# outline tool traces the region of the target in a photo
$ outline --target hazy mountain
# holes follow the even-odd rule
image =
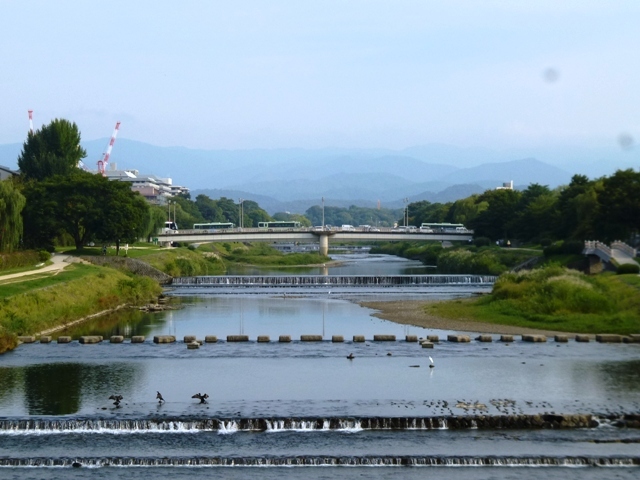
[[[281,211],[304,212],[309,206],[319,204],[322,197],[336,206],[362,205],[375,206],[379,200],[385,207],[402,208],[404,198],[437,202],[451,201],[498,186],[512,180],[518,185],[526,186],[534,182],[553,187],[568,183],[574,173],[584,173],[592,178],[640,164],[637,151],[623,151],[611,147],[526,149],[498,151],[480,148],[465,148],[436,144],[412,147],[399,151],[384,149],[353,149],[333,148],[309,150],[305,149],[203,150],[180,147],[160,147],[119,137],[113,149],[110,163],[121,169],[134,169],[142,173],[172,178],[175,184],[187,186],[194,192],[205,192],[214,199],[222,195],[235,199],[242,198],[254,200],[270,212]],[[89,153],[84,163],[93,168],[109,142],[107,138],[82,143]],[[0,164],[15,169],[22,144],[0,145]],[[568,170],[557,165],[570,165]]]
[[[504,182],[513,180],[518,184],[523,183],[521,179],[526,179],[525,184],[538,183],[553,188],[560,185],[569,183],[572,174],[566,171],[532,158],[497,163],[487,163],[479,166],[459,170],[440,179],[453,184],[482,182],[499,186]]]

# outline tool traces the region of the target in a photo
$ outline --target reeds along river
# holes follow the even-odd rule
[[[221,478],[423,478],[430,475],[445,479],[488,478],[581,479],[636,478],[640,472],[640,352],[636,344],[479,343],[459,344],[442,342],[427,351],[414,342],[372,342],[373,334],[447,335],[447,331],[431,331],[389,323],[369,316],[371,312],[343,299],[319,295],[282,298],[278,295],[223,295],[180,296],[184,309],[94,322],[67,334],[145,334],[147,342],[114,344],[26,344],[0,358],[0,478],[82,478],[89,467],[93,478],[135,477],[144,479]],[[241,333],[251,336],[289,334],[295,338],[291,343],[212,343],[190,351],[182,341],[166,345],[151,343],[152,335],[216,335],[220,338]],[[345,335],[345,343],[295,341],[299,334]],[[197,393],[209,393],[208,403],[201,404],[191,396]],[[368,341],[352,344],[350,337],[363,334]],[[123,395],[118,406],[108,396]],[[436,368],[429,368],[428,355],[434,358]],[[167,402],[155,400],[159,390]]]

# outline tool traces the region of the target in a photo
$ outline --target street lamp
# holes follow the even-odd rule
[[[239,201],[239,220],[238,225],[241,230],[243,227],[243,203],[244,199],[240,198]]]
[[[324,202],[324,197],[322,197],[322,230],[324,230],[325,223],[325,219]]]

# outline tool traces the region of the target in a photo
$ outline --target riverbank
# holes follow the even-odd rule
[[[31,335],[56,328],[84,318],[89,318],[99,312],[108,312],[123,304],[132,305],[141,305],[158,296],[163,290],[158,283],[150,278],[128,274],[113,268],[74,263],[53,277],[39,278],[5,286],[2,292],[6,294],[0,305],[0,354],[17,346],[17,337],[23,335]]]
[[[380,311],[372,316],[397,323],[416,326],[429,329],[447,330],[459,332],[465,332],[495,334],[542,334],[546,335],[569,334],[572,332],[563,332],[551,330],[528,328],[509,325],[501,325],[483,322],[469,318],[450,319],[428,313],[425,308],[431,304],[441,303],[438,301],[409,300],[393,301],[357,302],[361,306]]]
[[[636,275],[608,275],[588,276],[576,271],[556,266],[549,266],[525,272],[502,274],[496,282],[490,295],[475,298],[425,302],[374,302],[363,305],[381,310],[380,318],[431,328],[492,333],[534,333],[613,334],[626,335],[640,333],[640,278]]]

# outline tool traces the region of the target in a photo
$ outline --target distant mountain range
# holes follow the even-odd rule
[[[326,205],[345,206],[353,205],[374,206],[379,202],[388,208],[401,208],[406,197],[409,201],[428,200],[434,202],[451,201],[490,189],[512,180],[516,186],[525,187],[533,182],[553,187],[568,183],[575,172],[594,177],[612,173],[618,168],[638,167],[638,152],[621,152],[612,148],[498,152],[480,148],[460,148],[444,145],[431,145],[396,151],[381,149],[330,149],[216,150],[198,150],[181,147],[160,147],[120,137],[114,147],[110,163],[120,169],[135,169],[141,173],[172,178],[175,184],[187,186],[192,190],[192,196],[203,193],[213,198],[224,196],[235,199],[242,198],[256,201],[269,212],[286,211],[301,213],[311,206],[320,204],[323,196]],[[21,144],[0,145],[0,164],[12,168],[17,168],[17,158],[22,148]],[[85,163],[91,167],[100,157],[109,139],[82,142],[88,153]],[[554,162],[543,162],[541,158],[552,158]]]

